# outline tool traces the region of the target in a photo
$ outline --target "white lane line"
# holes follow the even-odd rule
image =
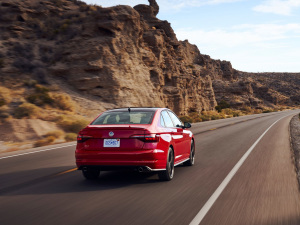
[[[280,120],[288,116],[284,116],[276,121],[264,132],[248,150],[233,168],[213,194],[198,213],[194,219],[190,222],[190,225],[196,225],[200,224],[203,219],[210,209],[215,202],[226,187],[236,173],[250,154],[259,142],[270,129]]]
[[[25,155],[31,154],[35,153],[48,151],[57,149],[61,148],[68,147],[76,145],[77,144],[71,144],[73,145],[68,145],[57,147],[52,148],[48,149],[38,150],[36,151],[23,153],[9,156],[1,157],[0,160],[3,159],[15,157]]]

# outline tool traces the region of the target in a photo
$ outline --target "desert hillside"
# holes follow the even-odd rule
[[[155,0],[149,1],[151,5],[138,5],[134,7],[120,5],[108,8],[86,4],[77,0],[2,0],[0,4],[0,114],[3,126],[12,123],[12,119],[35,119],[52,123],[43,127],[52,127],[39,133],[51,132],[53,126],[63,127],[65,132],[76,133],[76,129],[70,129],[72,117],[76,116],[80,124],[104,110],[119,107],[150,106],[169,107],[181,116],[215,110],[216,106],[225,103],[229,107],[236,110],[251,109],[259,111],[269,108],[293,107],[299,105],[300,89],[299,91],[300,74],[251,74],[233,69],[230,62],[211,59],[208,55],[202,55],[197,47],[187,41],[179,41],[169,22],[157,18],[159,7]],[[33,129],[27,120],[28,129]],[[10,140],[17,140],[16,136]]]

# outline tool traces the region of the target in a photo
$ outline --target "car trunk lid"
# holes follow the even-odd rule
[[[82,143],[85,150],[99,151],[110,150],[137,150],[143,148],[144,142],[135,137],[145,134],[145,131],[149,125],[90,125],[79,134],[85,137],[88,137],[86,141]],[[103,144],[108,142],[106,141],[119,141],[119,145],[112,147]]]

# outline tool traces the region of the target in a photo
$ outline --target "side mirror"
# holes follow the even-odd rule
[[[193,126],[188,122],[184,122],[184,128],[191,128]]]

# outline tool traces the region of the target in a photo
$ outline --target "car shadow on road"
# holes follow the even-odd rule
[[[86,180],[82,175],[81,171],[77,171],[77,170],[65,173],[63,172],[73,169],[68,167],[57,167],[52,169],[47,168],[32,170],[20,171],[8,174],[1,174],[0,179],[4,182],[8,177],[11,184],[7,184],[4,186],[0,186],[0,196],[22,195],[33,194],[50,194],[57,193],[80,192],[98,191],[105,190],[123,188],[128,186],[149,184],[158,185],[162,182],[158,178],[157,174],[152,172],[146,173],[141,173],[133,171],[103,171],[98,179],[94,180]],[[17,180],[23,177],[28,177],[28,179],[22,179],[18,182]],[[49,171],[61,171],[57,173],[54,173]],[[33,178],[31,174],[36,174]]]

